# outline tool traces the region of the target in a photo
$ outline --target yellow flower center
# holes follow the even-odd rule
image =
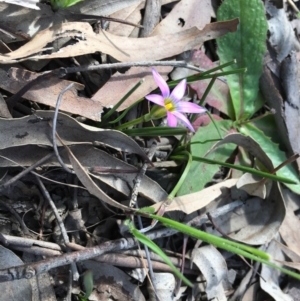
[[[170,112],[174,111],[176,108],[174,105],[173,101],[169,98],[166,98],[164,101],[164,105],[166,110]]]

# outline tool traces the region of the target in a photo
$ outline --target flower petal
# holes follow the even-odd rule
[[[160,106],[163,106],[164,108],[164,99],[161,95],[155,94],[151,94],[144,97],[146,98],[146,99]]]
[[[206,111],[206,109],[194,103],[189,102],[185,101],[181,101],[179,102],[178,102],[176,106],[177,106],[177,110],[178,112],[189,113],[202,113]]]
[[[181,113],[177,111],[174,111],[172,114],[182,121],[192,132],[196,132],[195,131],[192,125],[185,115],[184,115]]]
[[[186,83],[187,83],[186,79],[181,80],[178,84],[173,90],[171,94],[170,98],[174,99],[176,101],[180,101],[183,97],[185,93],[186,87]]]
[[[176,127],[177,125],[177,120],[175,116],[171,113],[167,111],[167,117],[168,125],[171,127]]]
[[[153,68],[152,67],[152,72],[154,79],[156,83],[160,89],[163,97],[165,98],[169,97],[170,93],[170,90],[166,82],[158,72]]]

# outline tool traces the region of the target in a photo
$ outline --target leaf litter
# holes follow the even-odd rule
[[[76,301],[85,289],[76,279],[76,275],[90,275],[90,300],[109,298],[143,300],[154,294],[160,299],[183,300],[205,294],[210,299],[226,300],[264,292],[276,300],[292,300],[292,296],[284,287],[283,274],[263,265],[260,273],[255,274],[240,258],[209,245],[190,239],[187,251],[183,246],[183,237],[160,227],[154,228],[149,236],[156,240],[172,258],[177,258],[176,267],[182,269],[182,257],[186,258],[184,273],[191,281],[203,281],[190,290],[178,281],[152,252],[140,261],[142,250],[138,251],[133,269],[146,268],[149,280],[141,280],[139,286],[121,269],[129,259],[128,255],[117,253],[105,264],[105,273],[92,261],[84,261],[73,268],[74,281],[60,290],[52,288],[59,286],[61,274],[66,284],[69,276],[63,266],[70,262],[52,258],[43,245],[23,247],[30,240],[53,242],[60,252],[62,244],[70,251],[81,250],[82,257],[95,244],[105,249],[122,236],[128,237],[123,215],[132,213],[138,208],[150,206],[157,211],[164,204],[183,171],[184,165],[176,156],[176,145],[183,142],[177,135],[154,136],[157,144],[154,158],[150,164],[147,154],[150,141],[141,135],[130,137],[124,132],[117,130],[117,126],[149,112],[149,105],[134,107],[135,102],[142,99],[156,89],[149,66],[134,66],[138,62],[177,59],[186,64],[198,67],[203,72],[234,59],[238,60],[237,64],[217,72],[246,67],[250,70],[247,74],[237,73],[229,77],[213,75],[216,79],[209,92],[210,78],[189,81],[188,97],[198,101],[207,93],[202,103],[212,113],[211,117],[196,115],[192,125],[197,130],[188,147],[194,159],[185,179],[175,198],[165,210],[167,216],[196,227],[204,227],[208,233],[266,249],[276,261],[297,269],[299,259],[297,230],[299,203],[299,170],[290,164],[276,168],[298,151],[298,130],[293,128],[293,120],[297,120],[298,100],[294,98],[299,65],[294,64],[299,48],[289,20],[296,18],[289,6],[279,9],[267,0],[264,4],[269,14],[270,46],[267,52],[268,61],[262,61],[265,50],[267,23],[261,2],[251,8],[249,1],[225,0],[223,8],[216,14],[214,1],[161,1],[161,19],[148,36],[141,38],[137,27],[112,22],[108,25],[97,23],[90,15],[109,17],[136,24],[146,24],[145,0],[106,1],[85,0],[65,10],[53,11],[48,3],[24,1],[16,5],[8,1],[0,2],[0,37],[3,42],[0,47],[1,129],[0,139],[1,195],[0,210],[2,255],[7,257],[1,271],[14,266],[27,264],[27,280],[12,280],[9,285],[21,282],[33,300],[38,300],[35,292],[43,293],[43,300],[61,300],[72,293]],[[241,156],[256,169],[291,179],[295,184],[276,182],[244,171],[242,176],[224,163],[242,162]],[[70,242],[63,241],[53,213],[39,190],[34,174],[40,175],[67,229]],[[61,166],[53,152],[52,122],[59,95],[72,81],[76,85],[64,94],[57,121],[57,136],[58,154],[72,173],[67,173]],[[170,65],[154,67],[166,80],[196,77],[199,72]],[[117,118],[127,109],[127,119],[111,123],[112,119],[102,119],[141,78],[145,82],[127,98],[116,110],[112,117]],[[30,262],[39,262],[42,256],[48,256],[49,264],[43,280],[30,269]],[[71,73],[65,72],[69,66],[92,65],[99,66],[112,62],[110,69],[88,71],[83,68]],[[247,2],[250,8],[241,19],[237,12],[229,16],[224,8],[234,6],[244,9]],[[55,69],[62,71],[59,77],[53,75],[30,86],[39,76]],[[250,25],[253,13],[260,14],[260,31]],[[21,293],[12,288],[6,298],[21,298]],[[138,207],[129,206],[138,188]],[[15,262],[14,250],[23,253],[23,261]],[[125,62],[127,70],[115,68],[113,62]],[[287,100],[275,78],[280,74]],[[236,42],[248,46],[238,53],[234,47]],[[250,291],[246,289],[251,275],[256,280]],[[140,179],[144,161],[148,164],[147,174]],[[278,132],[267,128],[277,123],[281,139],[275,136]],[[159,266],[169,272],[164,274],[152,269]],[[146,127],[159,126],[153,119]],[[11,243],[15,237],[19,237],[20,245]],[[209,164],[204,159],[215,160],[218,164]],[[218,21],[211,23],[211,17],[218,15]],[[99,232],[98,224],[105,227]],[[24,92],[13,98],[23,88]],[[258,95],[258,79],[261,89]],[[109,218],[111,223],[102,223]],[[280,24],[284,19],[284,29]]]

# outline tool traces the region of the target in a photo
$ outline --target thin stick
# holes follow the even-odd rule
[[[9,180],[2,185],[0,187],[0,191],[2,191],[7,188],[15,182],[17,181],[24,176],[35,169],[37,167],[49,160],[53,155],[53,153],[50,153],[35,163],[30,166],[19,173],[14,177]]]
[[[64,90],[61,91],[58,97],[54,115],[53,119],[52,130],[52,138],[53,148],[56,156],[63,169],[69,173],[74,174],[75,172],[68,168],[64,163],[60,156],[57,148],[56,137],[56,129],[58,113],[59,109],[63,94],[69,90],[73,87],[74,83],[69,84]]]
[[[132,190],[130,203],[129,205],[131,208],[134,207],[138,208],[137,199],[139,188],[142,180],[146,172],[148,165],[148,163],[144,163],[141,169],[137,175],[134,181],[134,186]],[[148,266],[150,277],[151,283],[153,287],[155,291],[155,287],[153,282],[154,276],[153,269],[151,261],[148,247],[144,244],[144,248],[146,255]],[[156,144],[154,140],[153,139],[154,142],[150,148],[148,155],[150,161],[155,153],[156,148]],[[141,230],[143,227],[142,220],[140,216],[137,216],[139,227]]]
[[[46,189],[43,183],[39,177],[37,176],[36,175],[36,179],[45,198],[48,202],[51,207],[59,225],[63,239],[66,245],[70,242],[64,224],[58,211],[49,193]],[[73,276],[74,281],[77,281],[79,278],[79,274],[76,267],[75,263],[72,262],[71,265]]]
[[[141,61],[139,62],[124,62],[108,64],[103,64],[90,66],[77,66],[73,67],[61,68],[59,69],[62,69],[61,73],[65,73],[67,74],[79,72],[83,72],[90,71],[106,69],[116,69],[123,68],[136,67],[165,66],[180,67],[196,71],[200,73],[201,72],[208,71],[205,69],[196,67],[187,63],[184,61]]]

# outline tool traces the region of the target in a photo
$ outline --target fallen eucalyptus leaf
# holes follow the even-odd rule
[[[158,60],[178,54],[202,44],[208,40],[214,39],[231,31],[235,31],[238,24],[238,18],[230,21],[211,23],[205,26],[203,30],[192,28],[184,31],[162,36],[157,36],[145,38],[131,38],[116,36],[107,32],[98,34],[94,33],[90,24],[79,22],[72,22],[55,25],[36,34],[36,36],[25,45],[16,50],[0,56],[0,63],[5,64],[14,63],[30,59],[44,59],[70,57],[101,51],[112,56],[119,61],[131,61]],[[63,37],[68,37],[74,40],[75,38],[75,43],[62,48],[58,51],[50,54],[38,54],[50,43],[56,41]]]
[[[71,149],[75,156],[81,164],[92,172],[95,167],[101,167],[107,171],[99,174],[94,174],[92,175],[129,198],[131,194],[131,187],[133,187],[136,176],[138,172],[137,168],[110,155],[109,154],[90,145],[79,144],[70,146]],[[24,146],[12,147],[0,150],[0,161],[0,167],[30,166],[54,151],[49,148],[36,145],[26,145]],[[155,203],[165,200],[168,194],[163,190],[159,184],[145,175],[142,180],[140,185],[139,194]],[[64,163],[70,168],[71,167],[67,153],[65,149],[59,148],[60,155]],[[41,165],[47,167],[60,166],[55,156],[51,156],[53,157]],[[113,169],[118,169],[125,172],[114,172]],[[8,158],[14,161],[14,162],[4,159]]]
[[[275,301],[293,301],[293,298],[281,290],[279,280],[280,275],[280,271],[274,269],[266,265],[262,265],[261,275],[260,282],[261,288],[274,298]],[[284,260],[284,256],[282,253],[280,249],[274,241],[271,241],[266,251],[269,254],[274,258],[280,260]]]
[[[277,53],[277,58],[280,63],[293,49],[299,51],[300,45],[296,37],[291,24],[288,19],[285,13],[284,7],[279,9],[273,6],[268,0],[265,5],[267,13],[272,17],[268,21],[268,25],[270,33],[269,43],[276,49]]]
[[[245,201],[245,205],[214,219],[215,224],[233,239],[251,245],[261,245],[270,242],[274,236],[278,233],[280,227],[285,217],[286,210],[279,183],[274,183],[268,197],[264,200],[256,197],[249,198]],[[207,231],[216,235],[220,235],[219,232],[214,229],[207,229]]]
[[[267,195],[267,190],[265,181],[260,177],[256,175],[254,175],[250,173],[244,173],[239,179],[236,185],[237,188],[245,191],[250,195],[256,196],[260,198],[265,199]],[[272,185],[270,181],[267,182],[268,186],[268,193],[270,190],[270,185]]]
[[[210,23],[211,15],[212,8],[210,0],[204,0],[200,1],[196,0],[182,0],[176,4],[176,5],[171,11],[155,28],[151,34],[151,36],[159,35],[161,36],[194,27],[195,26],[200,29],[204,27],[205,25]],[[197,9],[194,8],[197,7]]]
[[[86,170],[84,168],[76,158],[71,151],[66,145],[65,147],[69,155],[69,159],[76,174],[78,178],[85,187],[89,192],[90,193],[98,198],[102,201],[112,206],[123,210],[124,211],[129,211],[131,212],[136,211],[135,210],[119,203],[111,198],[101,189],[95,183],[88,174]]]
[[[203,247],[195,249],[192,252],[193,263],[196,264],[199,269],[204,276],[206,280],[206,285],[205,289],[208,299],[215,299],[221,301],[227,301],[227,299],[222,282],[229,284],[228,276],[228,272],[226,262],[224,258],[221,254],[213,245],[208,245]]]
[[[1,299],[6,300],[16,300],[25,301],[32,300],[32,287],[28,279],[20,279],[22,280],[17,280],[6,282],[0,282],[1,295]],[[13,266],[24,265],[23,261],[10,250],[0,245],[0,267],[1,269],[13,267]]]
[[[40,10],[40,8],[35,4],[39,3],[39,0],[24,0],[1,0],[0,2],[3,2],[20,6],[36,10]]]
[[[82,116],[95,121],[101,121],[101,115],[103,110],[103,106],[101,102],[97,102],[92,99],[78,96],[78,91],[83,90],[84,86],[75,82],[74,86],[64,94],[60,109],[63,111]],[[62,80],[57,78],[51,78],[41,82],[28,91],[23,96],[24,98],[42,104],[52,107],[56,107],[57,99],[61,91],[65,89],[71,82],[66,80]],[[13,94],[19,91],[24,86],[37,77],[39,74],[22,69],[14,68],[10,68],[8,72],[0,69],[0,87],[5,90]]]
[[[154,273],[154,278],[152,279],[155,290],[156,296],[157,296],[159,300],[170,301],[174,301],[174,295],[173,293],[176,286],[176,283],[174,275],[170,273]]]
[[[97,128],[80,123],[71,117],[63,113],[59,113],[57,123],[57,132],[66,145],[85,144],[92,144],[98,141],[100,144],[131,153],[136,153],[146,160],[149,161],[148,157],[133,139],[121,132],[113,130],[108,130]],[[0,118],[0,123],[2,130],[0,133],[0,149],[4,149],[10,147],[29,145],[35,145],[52,146],[51,129],[49,122],[52,122],[54,112],[50,111],[36,111],[36,116],[32,115],[21,118],[7,119]],[[58,146],[61,146],[60,142],[58,140]]]
[[[235,185],[238,179],[229,179],[201,190],[197,192],[181,196],[178,196],[174,198],[170,205],[166,207],[166,212],[179,210],[187,214],[197,211],[206,206],[215,200],[220,198],[224,192]],[[164,202],[160,202],[151,206],[157,211]]]

